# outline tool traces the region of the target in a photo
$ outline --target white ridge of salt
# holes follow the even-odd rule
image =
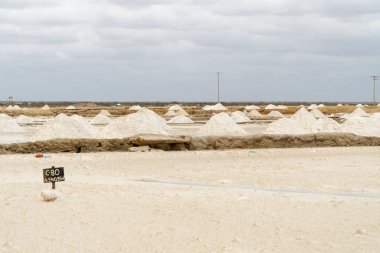
[[[340,132],[344,132],[351,133],[362,136],[375,136],[380,137],[380,120],[375,118],[369,117],[352,117],[345,121],[342,125],[340,129]]]
[[[277,109],[282,110],[288,109],[288,106],[284,105],[279,105],[278,104]]]
[[[102,109],[98,114],[99,115],[100,114],[105,116],[110,117],[113,115],[107,110]]]
[[[130,114],[126,117],[122,117],[106,126],[103,130],[98,133],[98,138],[124,138],[139,134],[155,134],[168,135],[167,131],[171,129],[167,124],[165,120],[154,112],[146,108],[141,108],[138,112]]]
[[[337,132],[340,128],[340,124],[335,121],[335,120],[325,117],[326,118],[322,118],[318,119],[316,123],[311,127],[311,131],[314,133],[330,133]]]
[[[75,106],[71,105],[65,108],[68,110],[74,110],[77,108]]]
[[[260,109],[260,107],[255,105],[247,105],[245,108],[246,111],[256,110]]]
[[[286,117],[280,112],[278,111],[272,111],[267,115],[266,116],[266,117],[273,118],[282,118]]]
[[[228,109],[221,104],[222,103],[218,103],[212,106],[207,106],[203,107],[206,108],[203,110],[216,111],[225,111]]]
[[[268,110],[272,110],[277,109],[277,106],[272,104],[270,104],[266,106],[265,109]]]
[[[14,119],[9,119],[11,120],[1,120],[0,123],[0,134],[9,133],[19,133],[24,132],[24,129],[20,126],[19,125]]]
[[[173,111],[175,112],[175,116],[184,115],[184,116],[188,116],[189,114],[179,105],[173,105],[168,108],[168,113],[169,111]],[[165,115],[168,116],[170,115]]]
[[[0,121],[3,120],[9,120],[12,118],[6,114],[0,114]]]
[[[111,119],[105,115],[100,113],[96,115],[92,120],[91,118],[91,124],[96,125],[102,125],[109,124],[111,123]]]
[[[311,110],[318,108],[318,105],[314,104],[312,104],[306,109]]]
[[[169,107],[168,110],[169,111],[174,111],[183,110],[183,108],[179,105],[173,105]]]
[[[136,111],[140,111],[138,110],[142,109],[142,107],[138,105],[134,105],[132,106],[127,110]]]
[[[246,131],[244,130],[231,119],[228,114],[223,112],[224,113],[220,113],[216,114],[210,118],[208,122],[198,131],[199,135],[208,136],[229,135],[245,135]]]
[[[202,110],[207,111],[212,110],[210,108],[212,107],[209,105],[204,105],[206,106],[202,107]]]
[[[291,118],[299,122],[302,127],[308,131],[310,131],[311,128],[316,122],[317,121],[312,114],[308,112],[305,108],[300,108],[295,114],[291,116]]]
[[[315,118],[319,118],[324,119],[322,118],[327,118],[327,116],[323,114],[320,110],[316,109],[311,110],[310,112]]]
[[[342,107],[344,105],[340,104],[337,104],[338,107]]]
[[[170,117],[174,117],[179,115],[175,112],[177,111],[171,110],[167,111],[167,112],[164,116]]]
[[[233,111],[235,112],[231,113],[231,117],[234,122],[239,123],[251,122],[250,118],[246,116],[247,115],[243,112],[239,111]]]
[[[320,104],[316,107],[319,108],[325,107],[325,105],[324,104]]]
[[[38,129],[31,139],[32,141],[47,140],[59,138],[75,139],[86,138],[92,138],[94,134],[94,128],[85,120],[81,117],[76,115],[76,116],[69,117],[64,114],[60,114],[46,123]]]
[[[308,134],[309,132],[300,125],[299,122],[293,119],[289,118],[283,118],[273,122],[268,126],[264,132],[264,134],[278,134],[297,135]]]
[[[50,107],[47,105],[45,105],[40,109],[45,110],[50,110]]]
[[[188,117],[184,115],[180,115],[175,117],[174,117],[168,121],[168,123],[177,124],[189,124],[194,123],[193,120],[192,120]]]
[[[29,124],[33,122],[33,118],[23,115],[19,115],[16,119],[16,122],[19,124]]]
[[[359,108],[356,108],[353,112],[348,115],[351,117],[367,117],[371,115],[369,114],[362,109],[363,108],[357,107]]]
[[[365,107],[361,104],[357,104],[356,107],[361,108]]]
[[[260,117],[260,118],[264,116],[261,114],[256,110],[251,110],[248,114],[249,117]]]
[[[13,111],[14,107],[11,105],[8,106],[4,109],[7,111]]]

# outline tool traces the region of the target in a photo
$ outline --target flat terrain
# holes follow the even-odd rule
[[[50,158],[37,159],[32,155],[0,155],[0,252],[196,252],[359,252],[374,253],[380,251],[380,147],[323,148],[174,152],[62,154],[50,154]],[[63,197],[54,202],[42,202],[40,192],[51,185],[42,183],[42,169],[52,166],[65,166],[66,182],[56,184]]]

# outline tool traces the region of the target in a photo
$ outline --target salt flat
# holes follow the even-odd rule
[[[86,252],[379,252],[380,242],[380,147],[345,148],[276,149],[184,152],[49,154],[51,158],[38,159],[31,155],[0,155],[0,252]],[[56,184],[63,197],[54,202],[42,202],[40,192],[50,186],[42,183],[42,169],[53,166],[65,166],[66,182]]]

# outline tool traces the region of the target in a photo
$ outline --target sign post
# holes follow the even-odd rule
[[[43,177],[44,183],[52,183],[52,189],[55,189],[55,182],[58,182],[65,181],[64,173],[64,169],[63,167],[59,167],[55,168],[53,165],[52,167],[47,169],[43,169]]]

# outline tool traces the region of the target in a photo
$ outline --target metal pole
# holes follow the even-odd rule
[[[220,76],[221,72],[216,72],[217,76],[217,101],[219,104],[220,100]]]
[[[375,76],[371,76],[373,79],[373,104],[375,107],[376,103],[376,80],[379,80],[379,76],[373,75]]]

